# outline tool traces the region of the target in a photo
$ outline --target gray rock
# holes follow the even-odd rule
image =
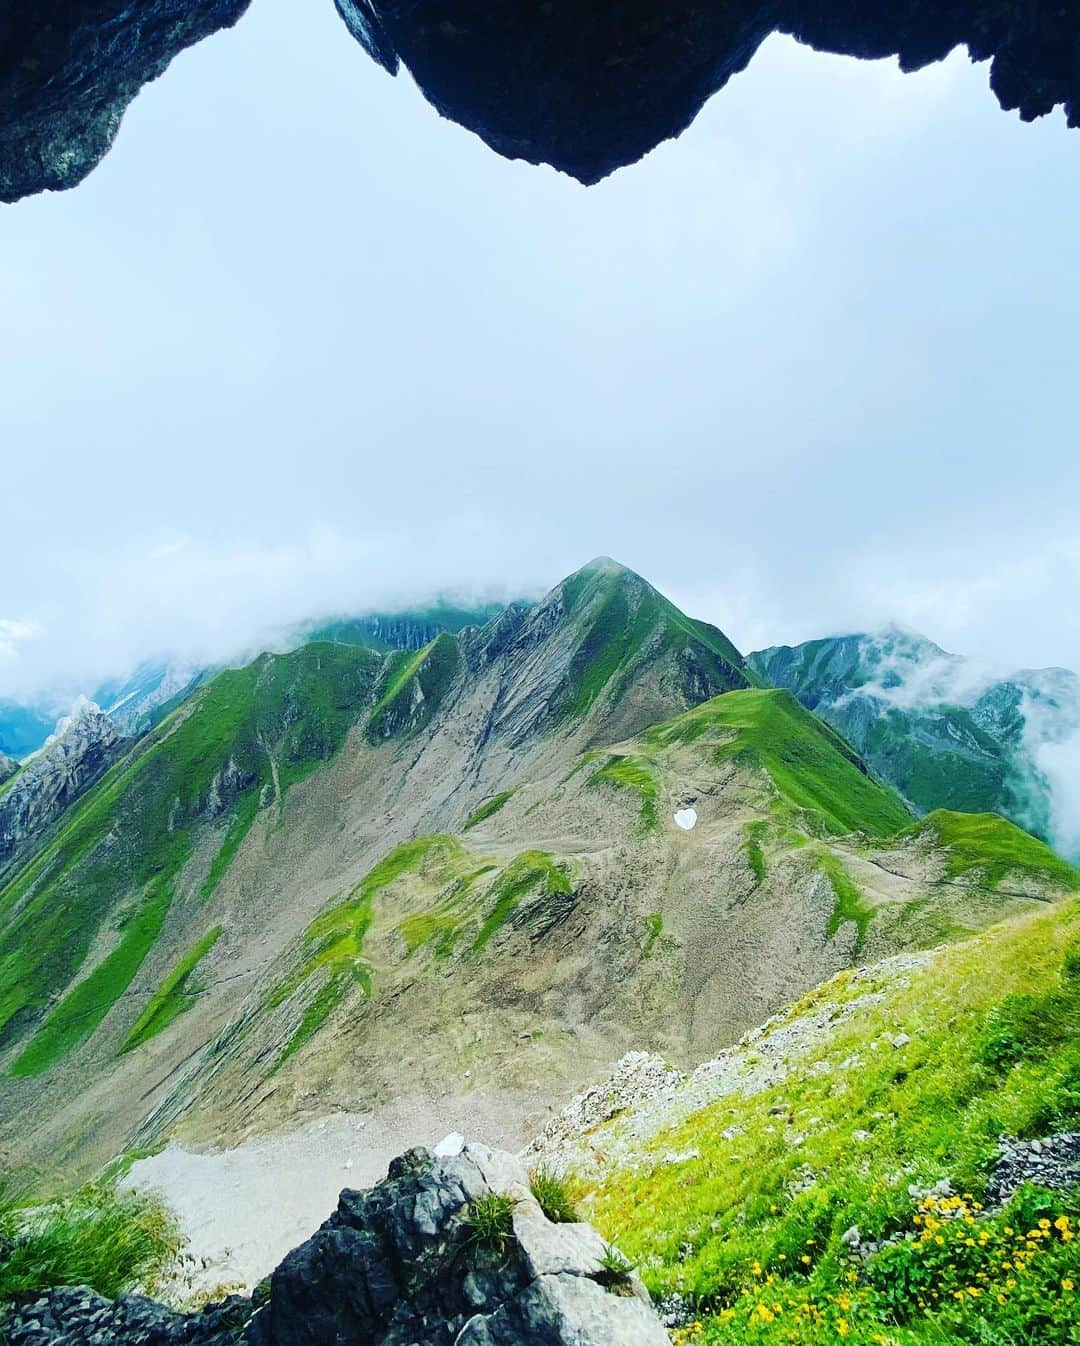
[[[943,4],[928,0],[735,0],[719,5],[696,0],[617,0],[586,7],[568,0],[496,5],[476,0],[334,0],[350,34],[391,74],[404,65],[439,112],[466,126],[505,156],[547,163],[592,183],[684,130],[709,98],[744,68],[770,33],[782,32],[819,49],[876,58],[896,56],[904,70],[918,69],[964,44],[975,60],[991,59],[990,84],[1000,103],[1030,120],[1064,104],[1070,125],[1080,122],[1080,75],[1073,55],[1078,0],[1045,4],[974,0]],[[129,101],[185,47],[238,21],[250,0],[11,0],[0,9],[0,201],[77,184],[108,151]]]
[[[0,751],[0,784],[11,778],[19,769],[19,762]]]
[[[1027,1142],[1004,1137],[999,1144],[999,1158],[991,1174],[986,1191],[986,1205],[998,1208],[1006,1204],[1021,1185],[1028,1183],[1054,1190],[1067,1191],[1080,1184],[1080,1132],[1057,1134]]]
[[[80,182],[110,148],[127,105],[144,84],[160,75],[179,51],[208,34],[236,22],[250,0],[61,0],[35,0],[33,4],[7,3],[0,10],[0,201],[13,201],[30,193],[71,187]]]
[[[25,761],[8,788],[0,797],[0,870],[29,840],[38,835],[98,780],[119,755],[124,745],[116,726],[93,702],[83,701],[76,706],[71,715],[62,719],[42,749]],[[0,779],[3,779],[3,765],[0,761]]]
[[[312,1237],[285,1258],[265,1287],[250,1300],[234,1297],[199,1314],[182,1314],[134,1295],[110,1303],[86,1289],[61,1289],[12,1309],[0,1328],[11,1346],[237,1346],[513,1346],[668,1346],[668,1338],[637,1275],[613,1275],[601,1265],[606,1246],[588,1224],[552,1225],[529,1192],[527,1171],[517,1159],[476,1144],[443,1156],[416,1149],[393,1161],[386,1179],[367,1192],[343,1191],[336,1211]],[[470,1203],[495,1192],[514,1202],[509,1230],[498,1248],[479,1245],[469,1223]]]

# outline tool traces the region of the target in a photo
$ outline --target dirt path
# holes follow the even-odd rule
[[[397,1100],[373,1114],[338,1113],[294,1130],[252,1139],[224,1151],[192,1151],[174,1143],[158,1154],[133,1164],[124,1185],[157,1194],[175,1211],[196,1263],[167,1297],[179,1301],[225,1286],[250,1288],[273,1270],[285,1253],[311,1235],[336,1206],[339,1191],[345,1187],[365,1188],[384,1176],[390,1159],[414,1145],[433,1145],[453,1131],[516,1152],[525,1144],[525,1121],[544,1105],[538,1097],[509,1091],[496,1098],[474,1094],[446,1100]]]

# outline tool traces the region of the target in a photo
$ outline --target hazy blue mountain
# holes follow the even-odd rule
[[[1080,807],[1075,784],[1080,756],[1080,677],[1066,669],[1019,670],[1005,676],[990,676],[974,662],[948,652],[921,635],[890,626],[877,634],[859,633],[764,649],[748,656],[749,665],[772,685],[786,688],[848,738],[876,772],[893,785],[922,813],[938,808],[1000,813],[1075,855],[1078,841],[1076,823]]]

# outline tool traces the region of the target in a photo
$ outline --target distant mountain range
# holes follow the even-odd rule
[[[992,678],[971,661],[949,653],[922,636],[893,627],[878,634],[855,634],[766,649],[747,656],[749,665],[770,685],[787,688],[804,704],[839,730],[882,778],[891,783],[920,813],[939,808],[1000,813],[1075,856],[1080,850],[1080,677],[1066,669],[1023,670]]]
[[[376,613],[304,623],[285,643],[288,649],[317,639],[381,650],[419,648],[442,632],[456,633],[469,625],[481,625],[504,606],[493,602],[471,608],[440,601],[424,607],[391,613]],[[165,708],[220,670],[178,659],[166,658],[146,661],[133,671],[82,690],[82,694],[112,718],[120,732],[128,736],[152,727]],[[21,702],[0,699],[0,753],[18,760],[41,748],[74,697],[58,707],[56,696]]]
[[[881,779],[894,786],[919,814],[942,808],[1000,814],[1080,860],[1080,678],[1068,669],[1022,669],[1004,676],[991,676],[975,662],[948,652],[921,635],[892,625],[877,633],[858,633],[763,649],[746,656],[751,677],[765,685],[785,688],[844,735]],[[455,635],[470,626],[482,626],[506,606],[495,602],[467,607],[440,600],[424,607],[309,622],[296,629],[285,648],[321,641],[358,646],[384,653],[395,650],[418,651],[442,634]],[[110,717],[122,737],[145,733],[176,703],[221,670],[180,660],[155,660],[89,691],[88,699]],[[20,704],[0,701],[0,782],[20,759],[38,750],[55,729],[59,711],[54,701]]]
[[[538,604],[512,603],[483,622],[433,632],[430,619],[376,618],[382,647],[320,639],[205,678],[167,703],[153,727],[120,743],[104,772],[27,837],[0,882],[0,1150],[20,1162],[45,1163],[62,1151],[69,1173],[88,1172],[126,1147],[154,1146],[178,1128],[193,1139],[226,1141],[243,1131],[401,1094],[479,1088],[564,1095],[628,1047],[649,1047],[685,1064],[701,1059],[851,962],[937,943],[1062,896],[1080,876],[1040,841],[997,816],[935,810],[921,820],[834,729],[763,678],[720,630],[683,613],[636,574],[603,558],[567,578]],[[0,805],[49,760],[50,747],[0,786]]]

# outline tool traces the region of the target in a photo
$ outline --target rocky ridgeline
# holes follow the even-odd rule
[[[61,1289],[13,1308],[5,1325],[9,1346],[630,1346],[667,1346],[668,1339],[637,1276],[621,1269],[591,1225],[551,1223],[529,1191],[527,1171],[517,1158],[451,1137],[434,1151],[414,1149],[392,1162],[387,1178],[367,1192],[343,1191],[336,1211],[309,1240],[294,1250],[250,1299],[235,1297],[195,1314],[183,1314],[133,1294],[110,1302],[85,1289]],[[501,1238],[481,1237],[477,1212],[493,1195],[510,1199],[507,1227]]]
[[[17,772],[19,768],[19,762],[0,751],[0,784],[2,784]]]
[[[94,784],[116,759],[124,743],[115,723],[92,702],[84,701],[58,723],[56,730],[39,752],[26,760],[8,789],[0,797],[0,869],[29,840],[40,833]],[[0,759],[0,782],[5,778],[4,762],[11,759]]]

